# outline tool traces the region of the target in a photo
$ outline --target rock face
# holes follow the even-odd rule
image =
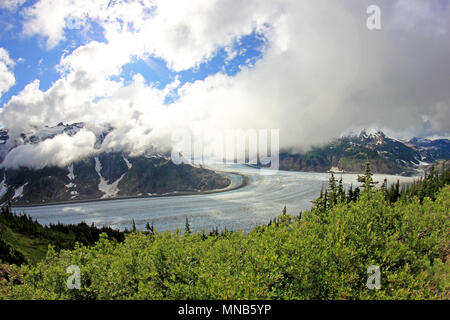
[[[38,170],[24,168],[13,170],[0,170],[1,187],[0,194],[0,203],[10,201],[15,205],[38,204],[65,201],[88,200],[127,197],[144,196],[177,192],[194,192],[225,188],[230,184],[229,179],[212,171],[184,164],[176,165],[169,159],[158,157],[144,157],[128,158],[122,154],[115,153],[111,154],[104,154],[74,163],[64,168],[54,167],[49,167]]]
[[[123,153],[100,153],[95,156],[61,167],[53,166],[40,169],[33,169],[22,167],[17,169],[5,168],[0,168],[0,203],[5,203],[9,201],[17,205],[41,204],[65,201],[73,201],[156,195],[179,192],[195,192],[225,188],[230,184],[230,180],[226,177],[209,170],[184,164],[176,165],[167,156],[155,154],[136,157],[130,157]],[[20,142],[10,139],[6,130],[0,130],[0,162],[13,149],[20,144],[35,144],[60,134],[76,134],[83,126],[82,122],[68,126],[61,123],[54,127],[42,129],[31,135],[22,134]],[[97,143],[99,145],[109,132],[98,134]]]
[[[433,140],[417,138],[414,138],[408,141],[408,145],[418,150],[421,154],[423,161],[428,162],[433,162],[437,160],[446,160],[450,158],[450,140],[446,139],[439,139]]]
[[[346,172],[364,172],[367,159],[369,160],[373,172],[377,173],[392,174],[409,175],[417,173],[418,166],[426,163],[430,163],[440,160],[446,160],[450,158],[450,141],[446,139],[437,140],[415,139],[405,142],[390,138],[380,131],[369,134],[364,131],[357,135],[343,137],[332,142],[322,147],[314,147],[311,151],[304,153],[280,152],[280,169],[285,170],[323,172],[327,172],[333,167]]]

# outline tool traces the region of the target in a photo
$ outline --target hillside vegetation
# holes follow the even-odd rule
[[[266,226],[257,227],[249,233],[231,232],[191,233],[188,220],[185,231],[159,233],[150,226],[146,232],[132,232],[126,235],[125,241],[119,242],[103,234],[94,246],[76,245],[73,250],[58,250],[50,246],[45,259],[34,265],[24,264],[20,267],[13,265],[4,266],[8,276],[0,285],[0,297],[7,299],[450,299],[450,284],[448,277],[450,270],[450,222],[449,218],[450,198],[450,170],[432,170],[412,186],[401,190],[395,185],[390,188],[384,184],[377,189],[367,166],[366,175],[360,177],[361,187],[345,192],[340,183],[331,176],[329,187],[315,200],[313,209],[289,216],[288,208],[284,208],[283,214]],[[66,285],[69,275],[66,271],[71,264],[80,267],[81,289],[69,290]],[[379,266],[381,273],[381,289],[367,288],[368,266]]]
[[[99,240],[101,232],[107,234],[109,238],[119,242],[124,240],[124,233],[107,227],[98,228],[93,225],[89,226],[84,222],[77,225],[50,224],[49,226],[43,226],[29,216],[13,212],[9,205],[1,208],[0,219],[0,260],[7,263],[20,264],[26,263],[30,264],[34,264],[45,258],[49,245],[52,245],[56,250],[69,249],[73,249],[76,243],[87,245],[93,245]]]

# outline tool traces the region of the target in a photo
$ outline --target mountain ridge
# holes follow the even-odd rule
[[[360,173],[364,171],[365,165],[368,159],[372,169],[375,173],[404,175],[408,176],[420,174],[422,166],[427,166],[440,160],[450,160],[450,140],[446,139],[433,140],[418,138],[413,138],[408,141],[404,141],[388,137],[381,129],[371,134],[364,130],[357,134],[353,134],[334,139],[324,146],[314,147],[309,151],[301,153],[286,150],[280,151],[280,170],[323,172],[328,172],[333,169],[342,172]]]
[[[175,165],[167,154],[151,153],[138,156],[130,156],[123,152],[109,152],[101,151],[100,147],[104,139],[112,129],[107,127],[106,130],[96,133],[95,147],[99,152],[63,166],[45,166],[41,168],[33,168],[21,166],[16,168],[3,166],[0,169],[0,203],[4,204],[10,202],[14,205],[27,205],[46,204],[73,201],[82,201],[160,195],[179,192],[188,193],[194,193],[226,188],[232,182],[226,176],[207,169],[186,164]],[[34,145],[62,134],[74,135],[84,128],[84,123],[77,123],[66,125],[60,123],[54,127],[46,127],[28,134],[22,133],[15,139],[10,139],[7,130],[0,130],[0,161],[4,161],[9,152],[21,145]]]
[[[0,203],[11,203],[15,205],[33,205],[57,203],[71,201],[85,201],[120,198],[152,196],[179,193],[195,193],[225,188],[231,183],[230,179],[211,170],[186,164],[175,165],[167,154],[152,152],[133,157],[123,152],[107,152],[101,150],[102,142],[113,129],[109,126],[95,132],[95,145],[96,153],[62,166],[49,165],[36,169],[20,166],[16,168],[3,166],[4,161],[9,152],[22,145],[35,145],[60,135],[72,136],[79,133],[86,126],[82,122],[67,124],[60,123],[53,127],[36,128],[27,133],[22,133],[15,137],[10,137],[8,130],[0,129]],[[393,174],[409,176],[418,175],[423,167],[441,160],[450,159],[450,139],[434,139],[415,138],[405,141],[391,138],[381,131],[369,132],[364,130],[357,134],[353,134],[334,139],[326,145],[313,147],[309,152],[297,153],[284,149],[280,153],[280,169],[294,171],[331,172],[342,172],[363,173],[368,159],[374,173]]]

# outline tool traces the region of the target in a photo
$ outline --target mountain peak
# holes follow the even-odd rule
[[[357,138],[360,142],[368,144],[372,144],[374,143],[378,145],[383,144],[389,139],[384,133],[383,131],[379,130],[369,130],[363,129],[360,133],[357,137]]]

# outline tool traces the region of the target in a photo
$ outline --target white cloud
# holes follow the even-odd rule
[[[46,125],[52,126],[62,121],[66,123],[81,121],[93,113],[95,109],[95,104],[93,100],[99,97],[106,97],[123,85],[121,82],[111,81],[100,78],[93,77],[92,75],[81,70],[72,72],[58,80],[46,91],[41,91],[39,87],[40,83],[38,79],[27,85],[17,96],[13,96],[4,107],[4,111],[1,116],[0,122],[9,129],[12,135],[17,135],[21,132]],[[101,111],[105,114],[105,110]]]
[[[67,25],[73,23],[73,19],[77,19],[77,23],[81,26],[85,25],[87,18],[87,14],[92,10],[98,10],[101,6],[105,6],[106,1],[74,0],[40,0],[31,6],[26,8],[22,11],[25,21],[23,28],[23,33],[27,36],[39,35],[47,39],[46,44],[47,49],[51,49],[57,45],[65,36],[65,29]]]
[[[41,0],[28,13],[24,29],[47,38],[52,46],[64,38],[65,19],[69,14],[83,16],[88,12],[88,19],[99,21],[105,28],[106,43],[91,42],[62,57],[59,68],[63,75],[46,93],[39,90],[39,81],[28,85],[23,92],[9,101],[0,117],[1,122],[17,133],[25,127],[48,125],[64,122],[87,121],[95,126],[110,122],[115,129],[104,141],[102,150],[113,151],[123,150],[136,156],[150,149],[164,150],[170,147],[170,134],[176,128],[187,128],[193,131],[199,128],[218,130],[232,127],[245,129],[280,128],[282,147],[305,148],[337,136],[350,127],[383,127],[395,132],[419,132],[427,122],[427,132],[450,132],[448,119],[450,100],[448,88],[450,69],[450,45],[448,38],[450,11],[448,7],[437,9],[439,1],[429,1],[426,14],[390,1],[378,1],[382,9],[382,30],[374,32],[366,29],[366,9],[373,1],[269,1],[151,1],[152,10],[147,12],[139,2],[119,2],[106,10],[100,0],[91,5],[82,1],[78,12],[57,6],[44,23],[44,8],[53,2]],[[161,91],[147,84],[138,74],[129,85],[110,80],[111,75],[120,75],[122,66],[134,59],[146,59],[150,54],[161,58],[175,71],[191,68],[208,59],[221,47],[229,48],[233,42],[255,30],[262,32],[267,40],[263,56],[252,68],[244,68],[234,77],[219,74],[182,86],[176,81]],[[164,96],[178,89],[179,100],[171,105],[164,106]],[[126,28],[117,21],[119,17],[134,23],[132,28]],[[65,6],[71,8],[73,1],[66,1]]]
[[[51,49],[65,39],[65,31],[68,26],[68,18],[77,19],[83,26],[89,21],[95,21],[104,28],[105,37],[108,42],[106,51],[116,50],[115,57],[119,56],[130,59],[134,56],[141,58],[151,55],[163,58],[173,70],[178,71],[185,70],[196,66],[212,57],[218,48],[229,45],[235,40],[244,34],[249,34],[253,31],[260,31],[265,28],[264,24],[278,13],[280,5],[274,2],[266,1],[248,0],[243,7],[240,0],[213,0],[205,1],[201,0],[183,1],[178,0],[118,1],[113,2],[102,0],[93,1],[89,0],[41,0],[25,10],[24,34],[29,36],[38,35],[47,39],[47,48]],[[88,44],[89,50],[93,48]],[[240,9],[236,10],[239,5]]]
[[[31,144],[21,145],[11,150],[7,155],[1,165],[1,167],[11,168],[28,167],[36,169],[40,169],[47,166],[58,166],[63,167],[71,163],[96,153],[94,146],[96,137],[92,132],[82,129],[77,134],[70,136],[63,134],[36,144]]]
[[[4,93],[8,91],[15,83],[15,77],[13,72],[12,69],[14,67],[15,63],[10,59],[8,51],[3,48],[0,48],[0,98],[3,93]]]

